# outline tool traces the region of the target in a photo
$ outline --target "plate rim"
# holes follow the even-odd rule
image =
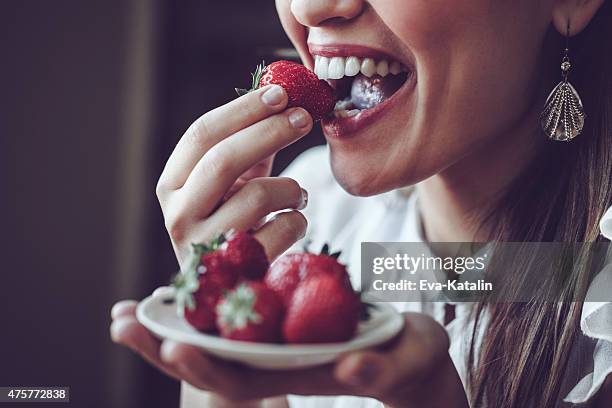
[[[136,310],[136,319],[149,330],[161,338],[181,342],[195,346],[204,350],[211,350],[234,354],[265,356],[291,357],[308,356],[326,354],[338,354],[367,348],[382,344],[396,336],[402,329],[404,325],[404,320],[400,312],[388,304],[380,302],[376,304],[387,318],[377,329],[382,334],[363,337],[358,336],[346,342],[333,343],[299,344],[282,344],[249,342],[222,338],[218,336],[195,331],[190,333],[171,328],[156,321],[148,316],[146,312],[147,308],[163,301],[162,296],[150,296],[145,298],[138,303]],[[181,334],[178,336],[168,335],[168,331]]]

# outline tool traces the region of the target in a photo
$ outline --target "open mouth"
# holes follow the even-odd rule
[[[321,79],[327,80],[334,89],[338,99],[333,114],[336,119],[354,117],[365,111],[375,108],[392,97],[407,81],[411,74],[411,70],[398,61],[383,58],[376,60],[370,57],[362,58],[355,56],[337,56],[329,57],[321,55],[315,55],[315,63],[314,72]]]

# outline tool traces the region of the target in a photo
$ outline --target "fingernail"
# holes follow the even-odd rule
[[[298,206],[297,210],[302,210],[307,207],[308,201],[308,193],[305,189],[301,188],[301,201],[299,206]]]
[[[159,287],[155,289],[152,295],[154,297],[174,297],[175,293],[175,287],[164,286],[163,287]]]
[[[273,85],[263,93],[261,97],[262,101],[266,104],[270,106],[274,106],[278,105],[282,103],[284,98],[284,90],[281,86],[277,85]]]
[[[116,328],[115,330],[111,324],[110,335],[111,339],[114,343],[118,343],[119,341],[119,337],[117,333],[116,332]]]
[[[176,344],[174,341],[168,340],[164,340],[162,343],[160,350],[160,356],[163,361],[168,362],[172,360],[173,359],[173,355]]]
[[[110,332],[111,340],[115,343],[120,343],[121,339],[121,335],[120,335],[123,324],[123,320],[117,320],[112,322],[110,328]]]
[[[288,118],[290,123],[293,128],[299,129],[307,127],[309,123],[308,116],[304,110],[300,109],[296,109],[290,113]]]

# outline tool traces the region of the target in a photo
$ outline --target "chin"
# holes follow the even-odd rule
[[[395,189],[393,185],[384,179],[384,176],[377,172],[373,172],[371,167],[359,165],[360,162],[355,160],[335,160],[332,158],[331,164],[333,175],[340,186],[348,193],[354,196],[367,197],[383,193]]]

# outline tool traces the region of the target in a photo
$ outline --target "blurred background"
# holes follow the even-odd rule
[[[153,370],[134,355],[109,341],[110,306],[117,300],[127,298],[140,299],[170,279],[177,267],[154,192],[156,181],[169,154],[186,128],[201,114],[234,98],[234,88],[250,85],[250,73],[258,62],[278,59],[290,46],[276,15],[273,1],[149,0],[4,0],[0,1],[0,207],[2,211],[0,305],[0,386],[70,386],[72,407],[111,407],[178,406],[178,384]],[[280,153],[275,164],[276,173],[308,146],[324,142],[317,130],[312,135]]]

